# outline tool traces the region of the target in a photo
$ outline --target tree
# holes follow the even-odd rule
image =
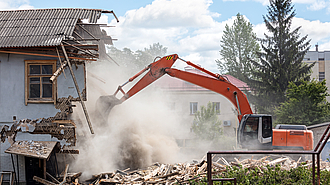
[[[139,62],[141,69],[147,65],[154,61],[155,57],[159,56],[161,57],[165,55],[167,51],[167,49],[168,48],[164,47],[158,43],[155,43],[151,46],[150,44],[149,48],[144,48],[144,51],[140,50],[135,51],[137,59]]]
[[[215,140],[219,138],[222,134],[221,121],[219,121],[217,115],[216,111],[215,106],[213,103],[209,102],[205,108],[205,106],[201,106],[200,111],[197,111],[195,115],[194,122],[193,127],[192,125],[192,130],[196,135],[199,139],[206,140]]]
[[[276,107],[286,100],[285,93],[290,82],[296,82],[300,80],[309,80],[310,76],[310,71],[313,65],[308,65],[302,62],[303,58],[310,47],[310,40],[307,40],[307,35],[299,39],[300,34],[298,33],[300,26],[292,31],[291,29],[292,20],[296,14],[291,3],[291,0],[270,0],[270,4],[268,7],[268,14],[263,17],[267,29],[270,33],[270,35],[265,34],[265,39],[260,39],[263,52],[257,52],[259,61],[255,61],[251,60],[257,70],[252,72],[254,79],[250,79],[247,81],[249,86],[253,89],[254,95],[251,99],[260,111],[258,112],[268,113],[272,113]]]
[[[219,69],[222,73],[227,72],[231,75],[245,82],[246,77],[251,77],[251,72],[254,68],[249,59],[257,60],[256,52],[261,50],[258,43],[257,44],[256,35],[253,31],[252,24],[244,19],[244,16],[238,13],[236,19],[231,27],[226,24],[223,34],[220,46],[221,46],[220,55],[222,56],[221,60],[216,60],[217,66],[218,64]]]
[[[149,46],[149,48],[144,48],[144,50],[138,50],[134,52],[130,49],[129,48],[125,48],[122,50],[120,50],[112,46],[109,49],[109,55],[117,62],[125,67],[129,67],[134,75],[137,71],[143,70],[142,69],[154,61],[155,57],[159,56],[163,56],[167,53],[167,48],[158,43],[154,43],[154,44]]]
[[[330,112],[330,103],[326,102],[326,97],[330,95],[327,92],[326,81],[318,82],[314,80],[310,82],[305,81],[301,81],[300,86],[290,81],[287,93],[288,100],[282,103],[280,107],[276,111],[277,123],[302,124],[309,125],[323,122],[327,120]]]

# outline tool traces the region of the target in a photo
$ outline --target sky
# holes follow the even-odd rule
[[[0,10],[13,9],[52,8],[87,8],[109,10],[113,10],[119,19],[119,23],[116,22],[112,14],[103,14],[98,23],[107,24],[115,27],[108,27],[104,28],[113,39],[118,39],[114,42],[114,46],[119,49],[129,48],[133,51],[140,50],[147,48],[154,43],[159,43],[168,49],[167,54],[177,53],[179,57],[200,65],[204,68],[217,73],[219,73],[215,60],[220,59],[220,41],[226,24],[232,25],[237,13],[244,15],[246,19],[252,23],[254,32],[261,38],[267,31],[263,22],[263,18],[267,13],[268,0],[161,0],[99,0],[95,1],[73,0],[58,0],[54,1],[38,0],[0,0]],[[330,50],[330,0],[292,0],[297,15],[293,18],[292,29],[301,26],[300,33],[301,37],[307,35],[311,45],[310,50],[315,50],[315,45],[319,44],[319,51]],[[184,67],[185,64],[180,63],[175,65],[179,68]]]

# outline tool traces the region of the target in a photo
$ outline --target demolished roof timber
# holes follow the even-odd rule
[[[0,50],[0,53],[5,53],[16,54],[25,55],[38,56],[49,57],[56,58],[59,56],[54,55],[42,54],[36,53],[22,52],[12,51]],[[82,60],[93,61],[98,61],[95,59],[86,58],[74,57],[67,57],[70,59]],[[65,58],[64,56],[60,56],[61,58]]]
[[[89,55],[95,58],[97,58],[99,57],[93,54],[87,50],[80,49],[79,47],[75,46],[74,45],[64,41],[62,41],[63,43],[68,45],[76,49]]]
[[[77,82],[72,68],[70,60],[67,55],[66,50],[63,44],[61,44],[62,50],[65,56],[66,60],[68,63],[69,69],[73,80],[80,100],[81,105],[83,109],[86,119],[87,122],[91,133],[94,134],[94,133],[90,119],[88,114],[87,109],[83,101],[83,99]]]

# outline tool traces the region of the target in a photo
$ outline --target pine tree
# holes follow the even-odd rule
[[[253,72],[254,79],[250,79],[248,82],[255,95],[251,98],[259,110],[259,112],[266,113],[273,113],[275,107],[286,100],[285,93],[290,82],[296,82],[300,80],[309,80],[310,76],[310,71],[313,65],[308,65],[302,62],[303,58],[310,47],[310,40],[307,40],[307,35],[301,38],[299,32],[300,27],[296,28],[291,31],[292,20],[296,14],[293,6],[290,0],[270,0],[270,4],[268,7],[268,14],[263,17],[267,30],[270,32],[270,35],[265,34],[265,39],[260,39],[263,52],[258,52],[259,62],[252,61],[257,70]]]
[[[249,59],[257,60],[256,52],[260,51],[260,47],[256,39],[256,35],[253,31],[253,28],[251,23],[244,19],[244,16],[238,13],[234,22],[232,26],[230,27],[226,24],[223,34],[220,46],[221,46],[220,54],[223,60],[215,60],[218,66],[221,73],[227,72],[229,74],[245,82],[246,77],[250,77],[253,69],[253,65],[251,63]]]

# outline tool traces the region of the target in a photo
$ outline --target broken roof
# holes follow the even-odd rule
[[[38,158],[45,159],[47,159],[51,153],[58,142],[54,141],[15,141],[5,152],[5,153],[16,154],[21,155]]]
[[[96,23],[102,13],[114,13],[111,11],[106,11],[98,9],[85,9],[68,8],[64,9],[41,9],[19,10],[0,11],[0,48],[27,47],[54,46],[61,45],[61,41],[72,36],[75,27],[79,20],[88,19],[89,23]]]

